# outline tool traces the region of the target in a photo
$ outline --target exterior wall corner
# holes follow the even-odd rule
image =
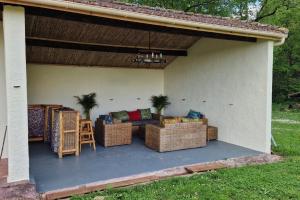
[[[25,180],[29,180],[29,163],[28,140],[28,131],[27,108],[27,89],[26,66],[26,56],[25,33],[25,9],[22,7],[5,5],[3,8],[3,22],[4,44],[4,50],[6,82],[6,102],[7,106],[8,146],[8,182],[13,182]]]

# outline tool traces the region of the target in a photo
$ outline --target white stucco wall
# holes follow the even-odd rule
[[[165,94],[169,96],[172,103],[166,111],[166,115],[185,115],[189,109],[194,109],[202,112],[209,118],[209,124],[219,127],[219,140],[231,143],[264,152],[270,153],[271,113],[272,62],[273,48],[272,42],[264,42],[252,43],[238,42],[209,39],[200,39],[188,52],[188,57],[178,58],[170,65],[165,70]]]
[[[202,39],[189,50],[189,56],[177,59],[164,70],[127,69],[113,68],[89,68],[48,65],[35,65],[31,64],[27,65],[28,87],[28,104],[61,104],[81,110],[72,96],[96,92],[99,106],[91,112],[93,121],[100,114],[126,109],[131,110],[138,108],[146,108],[151,106],[149,100],[150,96],[164,93],[170,97],[171,104],[166,111],[166,115],[185,115],[189,109],[199,110],[207,115],[210,124],[218,127],[220,140],[260,151],[270,153],[271,113],[272,65],[273,46],[272,42],[247,43],[209,39]]]
[[[5,68],[7,113],[8,137],[8,182],[12,182],[24,180],[29,180],[29,163],[28,140],[28,130],[27,107],[26,60],[25,31],[25,9],[22,7],[5,5],[3,9],[3,25]]]
[[[1,20],[0,22],[0,150],[1,150],[3,142],[5,130],[6,124],[7,126],[6,99],[6,94],[5,71],[4,56],[3,47],[4,49],[3,36],[3,25]],[[2,158],[7,158],[7,138],[6,136]]]
[[[92,110],[91,116],[94,121],[98,115],[120,110],[134,110],[138,108],[147,108],[152,106],[149,100],[152,95],[163,94],[163,78],[164,80],[163,70],[111,68],[94,68],[47,65],[36,65],[30,64],[27,66],[28,86],[28,104],[61,104],[80,110],[81,108],[76,102],[73,96],[78,95],[87,94],[91,92],[96,92],[97,96],[98,107]]]

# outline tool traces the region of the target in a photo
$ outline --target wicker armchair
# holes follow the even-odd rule
[[[131,144],[132,142],[132,123],[127,123],[109,124],[105,124],[102,120],[98,118],[96,121],[95,126],[95,138],[97,142],[105,147],[115,146],[122,145]]]
[[[206,146],[206,139],[207,125],[200,122],[191,122],[187,123],[181,123],[166,125],[166,127],[161,127],[154,125],[146,125],[146,135],[145,144],[150,148],[162,152],[178,150],[184,149],[201,147]]]

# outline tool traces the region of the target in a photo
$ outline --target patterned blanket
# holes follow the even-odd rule
[[[45,117],[44,108],[42,107],[31,107],[29,108],[28,109],[28,129],[29,137],[43,137],[44,135]]]

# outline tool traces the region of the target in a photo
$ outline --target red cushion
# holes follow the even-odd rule
[[[136,110],[138,111],[135,111],[127,112],[129,117],[129,120],[132,121],[137,121],[141,120],[141,115],[140,111]]]

